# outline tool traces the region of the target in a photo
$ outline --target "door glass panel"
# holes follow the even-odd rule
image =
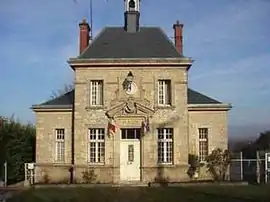
[[[134,145],[128,145],[128,161],[130,162],[134,162]]]

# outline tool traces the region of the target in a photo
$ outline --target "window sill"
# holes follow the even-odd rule
[[[159,109],[175,109],[175,106],[173,105],[158,105],[154,108]]]
[[[60,162],[54,162],[53,165],[54,166],[64,167],[71,166],[71,164],[70,163]]]
[[[166,167],[164,168],[169,167],[174,167],[176,166],[172,163],[159,163],[158,162],[157,167]]]
[[[85,108],[87,111],[92,110],[97,110],[106,108],[102,105],[98,105],[96,106],[89,106]]]
[[[105,165],[105,163],[89,163],[88,161],[88,166],[91,167],[104,167]]]

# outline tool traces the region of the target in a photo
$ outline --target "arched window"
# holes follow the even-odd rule
[[[129,3],[129,11],[134,11],[135,9],[135,1],[134,0],[130,0]]]

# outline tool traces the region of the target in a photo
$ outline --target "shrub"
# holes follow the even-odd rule
[[[207,164],[207,168],[213,177],[215,181],[224,181],[226,177],[227,170],[230,163],[230,154],[228,150],[223,150],[219,148],[213,150],[211,154],[206,158]]]
[[[167,177],[165,177],[164,172],[164,168],[162,167],[158,167],[157,170],[157,175],[154,180],[154,182],[158,183],[162,186],[167,186],[169,181],[169,178]]]
[[[202,167],[203,165],[203,164],[199,162],[199,160],[198,156],[194,155],[189,155],[189,164],[190,166],[187,172],[188,176],[189,174],[190,179],[193,179],[195,174],[195,173],[199,173],[201,165]]]
[[[48,174],[45,172],[44,173],[42,177],[42,181],[44,184],[48,184],[50,182],[50,178]]]
[[[82,172],[82,175],[84,176],[82,176],[84,183],[88,183],[87,184],[95,182],[97,178],[97,175],[95,173],[93,168],[88,168],[87,170]]]

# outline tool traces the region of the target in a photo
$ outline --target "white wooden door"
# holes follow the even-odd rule
[[[120,177],[121,181],[139,181],[140,179],[140,140],[136,139],[123,139],[125,140],[121,140],[120,147]]]

